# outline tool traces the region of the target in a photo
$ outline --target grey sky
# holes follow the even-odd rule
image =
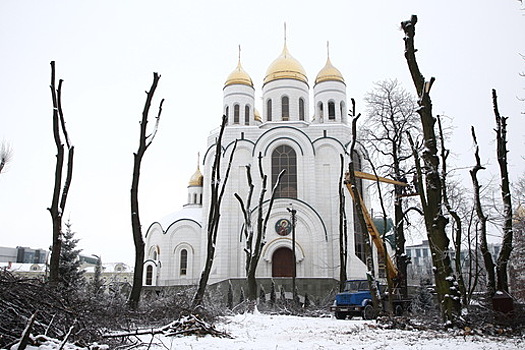
[[[76,148],[74,176],[65,216],[70,218],[85,253],[101,255],[105,261],[133,261],[129,202],[133,153],[138,145],[139,121],[145,97],[155,70],[162,75],[153,112],[161,98],[166,99],[157,137],[145,155],[140,187],[141,218],[145,230],[152,221],[180,208],[186,201],[186,185],[196,167],[197,152],[205,150],[207,135],[220,124],[223,82],[237,64],[238,44],[242,47],[242,64],[253,80],[259,97],[265,70],[281,51],[283,43],[283,22],[287,23],[288,48],[306,69],[311,86],[326,59],[326,40],[330,41],[330,58],[346,79],[348,96],[356,98],[358,110],[364,111],[363,96],[379,80],[397,77],[408,91],[414,92],[403,55],[403,35],[398,23],[418,14],[416,45],[422,73],[437,79],[432,91],[435,112],[452,117],[455,128],[451,143],[458,167],[472,165],[470,125],[477,126],[482,156],[488,167],[487,176],[497,173],[494,153],[491,87],[498,90],[501,114],[509,116],[510,169],[514,178],[523,172],[524,120],[525,103],[518,101],[517,96],[525,96],[525,78],[518,77],[525,64],[519,53],[525,53],[525,13],[516,0],[450,1],[233,1],[212,1],[1,1],[0,9],[0,138],[9,142],[14,152],[8,171],[0,176],[0,245],[46,248],[51,244],[51,219],[46,209],[51,203],[56,149],[53,143],[49,61],[56,60],[57,77],[64,79],[63,104],[69,134]]]

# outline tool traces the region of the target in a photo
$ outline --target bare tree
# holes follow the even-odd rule
[[[462,234],[463,230],[461,217],[453,207],[449,198],[447,182],[448,171],[447,168],[447,162],[450,152],[445,146],[445,140],[441,118],[438,114],[437,119],[440,142],[441,156],[441,183],[443,202],[448,212],[454,220],[454,232],[453,239],[455,251],[455,264],[456,278],[458,282],[459,292],[461,296],[463,305],[467,307],[467,294],[462,272],[461,260]]]
[[[513,184],[513,189],[514,203],[517,203],[515,211],[513,224],[514,228],[513,246],[509,266],[509,286],[513,296],[514,297],[522,302],[525,302],[525,207],[525,175],[523,175]]]
[[[155,72],[153,75],[153,81],[149,91],[145,91],[147,95],[142,114],[140,125],[139,146],[137,152],[133,152],[134,160],[132,181],[130,194],[132,231],[135,250],[134,275],[132,288],[128,300],[128,304],[132,309],[136,309],[139,303],[142,286],[144,255],[144,242],[142,234],[142,229],[140,221],[138,197],[138,193],[141,165],[143,157],[146,151],[152,143],[157,133],[164,99],[161,100],[153,131],[149,135],[147,128],[150,107],[160,78],[159,74]]]
[[[363,207],[362,197],[358,188],[355,173],[355,169],[353,157],[357,140],[357,122],[361,115],[361,114],[355,115],[355,103],[352,99],[352,139],[349,152],[351,156],[351,160],[348,165],[348,170],[347,177],[345,180],[347,184],[350,184],[354,205],[356,210],[357,218],[363,228],[367,227]],[[374,312],[377,315],[379,311],[379,298],[380,298],[375,280],[372,250],[368,231],[364,230],[363,234],[364,248],[364,253],[367,270],[368,271],[367,278],[372,298],[372,301]]]
[[[420,117],[423,132],[424,144],[424,150],[421,157],[424,162],[425,191],[420,196],[422,203],[426,228],[431,250],[438,299],[442,308],[442,314],[444,321],[454,323],[460,313],[460,299],[457,292],[456,281],[451,266],[451,262],[449,254],[449,239],[446,233],[446,227],[448,220],[443,214],[442,188],[439,170],[439,158],[437,154],[437,141],[435,133],[435,119],[432,114],[432,102],[429,94],[434,80],[433,76],[430,81],[426,81],[419,69],[415,55],[416,51],[414,47],[415,26],[417,22],[417,15],[412,15],[411,19],[400,23],[405,35],[404,39],[405,45],[405,57],[415,88],[418,93],[418,107],[417,112]]]
[[[344,291],[344,286],[347,279],[347,271],[348,249],[348,236],[347,217],[345,207],[345,200],[343,183],[345,167],[344,160],[344,155],[340,153],[340,168],[339,191],[339,245],[340,265],[339,284],[340,291]]]
[[[210,183],[211,190],[210,207],[208,216],[207,231],[207,248],[205,265],[200,277],[197,290],[192,302],[193,307],[202,306],[204,295],[206,289],[214,259],[217,239],[218,227],[220,220],[220,208],[224,194],[237,144],[237,139],[232,149],[224,179],[221,179],[221,159],[223,155],[222,148],[222,139],[225,128],[227,124],[227,116],[223,115],[219,135],[216,141],[215,154],[214,162],[212,167]]]
[[[375,84],[374,89],[366,95],[367,111],[368,119],[363,123],[364,127],[360,130],[363,134],[362,138],[366,144],[366,148],[372,150],[375,157],[384,165],[379,167],[382,172],[398,181],[407,182],[411,166],[405,164],[412,156],[412,152],[406,137],[406,132],[419,132],[418,118],[416,112],[416,103],[412,95],[402,88],[397,80],[385,80]],[[399,274],[398,284],[402,293],[406,298],[407,292],[407,271],[408,259],[405,253],[405,245],[406,241],[404,223],[403,199],[407,194],[406,189],[396,184],[394,191],[394,221],[395,255],[396,263]]]
[[[501,193],[503,205],[503,232],[502,247],[496,263],[496,273],[497,277],[496,288],[497,290],[509,292],[508,281],[508,263],[512,249],[513,233],[513,228],[512,221],[513,217],[512,210],[512,199],[510,189],[510,182],[508,170],[507,152],[508,154],[506,137],[507,131],[507,117],[501,116],[498,107],[496,90],[493,88],[492,93],[493,107],[496,123],[497,158],[500,170],[501,188]]]
[[[13,152],[11,146],[6,141],[2,141],[1,145],[0,146],[0,173],[5,172],[6,166],[11,160],[12,158]]]
[[[49,279],[51,283],[56,284],[59,280],[59,268],[62,237],[62,218],[65,208],[73,173],[74,146],[71,143],[66,129],[66,125],[62,108],[61,91],[63,80],[59,80],[58,88],[55,84],[55,62],[51,60],[51,89],[53,108],[53,132],[55,143],[57,149],[54,188],[51,207],[48,208],[52,219],[52,223],[53,231],[49,272]],[[65,146],[68,151],[67,161],[66,176],[63,182],[64,168],[64,161]]]
[[[238,201],[243,214],[244,222],[243,232],[246,244],[244,249],[246,256],[246,267],[245,265],[248,286],[247,299],[253,304],[257,298],[257,287],[255,275],[256,270],[261,254],[263,248],[265,244],[265,237],[268,221],[271,214],[276,192],[285,170],[280,172],[273,188],[266,213],[263,213],[263,206],[267,189],[267,180],[268,176],[264,173],[262,165],[262,154],[259,152],[258,161],[259,173],[262,180],[262,184],[257,207],[257,219],[255,233],[251,218],[252,207],[250,209],[254,186],[251,173],[251,166],[247,164],[246,170],[249,192],[245,203],[237,193],[233,194]]]
[[[487,286],[487,290],[490,296],[494,295],[496,286],[495,281],[495,265],[491,254],[488,249],[487,236],[487,216],[484,214],[481,202],[480,190],[481,186],[477,177],[478,171],[485,169],[481,164],[479,153],[479,147],[478,145],[474,127],[472,125],[471,132],[475,147],[475,151],[474,155],[476,160],[474,167],[469,171],[472,179],[474,194],[474,206],[479,222],[478,234],[479,240],[479,248],[483,258],[487,280],[486,282]]]

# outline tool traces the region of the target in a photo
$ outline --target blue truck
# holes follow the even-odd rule
[[[337,319],[342,319],[351,318],[354,316],[361,316],[364,320],[374,319],[377,315],[372,303],[372,296],[369,287],[369,282],[366,279],[362,280],[349,280],[345,282],[344,290],[336,295],[334,302],[330,309],[334,314]],[[411,299],[404,299],[394,294],[392,300],[394,313],[398,316],[410,307]],[[378,284],[378,290],[381,295],[380,302],[380,310],[387,310],[388,297],[383,292],[385,288]]]

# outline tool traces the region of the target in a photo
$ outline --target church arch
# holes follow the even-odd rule
[[[153,284],[153,267],[152,265],[148,265],[146,266],[146,270],[145,285],[148,286],[152,286]]]
[[[191,245],[186,242],[182,242],[175,247],[174,252],[174,260],[175,264],[174,269],[177,277],[182,278],[192,278],[193,270],[194,249]]]
[[[250,107],[249,105],[245,105],[245,119],[244,123],[245,125],[249,125],[250,123]]]
[[[268,121],[272,121],[272,99],[268,99],[266,102],[266,120]]]
[[[287,247],[280,247],[273,253],[272,258],[272,277],[293,277],[294,269],[294,261],[293,253],[291,249]]]
[[[291,198],[297,198],[297,156],[295,150],[288,145],[284,144],[279,146],[278,146],[273,150],[271,158],[271,166],[272,188],[276,183],[279,175],[282,170],[286,170],[276,191],[276,198],[280,198],[284,197]]]
[[[233,123],[235,124],[239,124],[240,114],[240,106],[237,104],[235,104],[234,107],[234,119]]]
[[[289,97],[285,95],[281,97],[281,110],[282,120],[284,121],[288,121],[290,118]]]
[[[271,241],[264,246],[262,254],[263,259],[267,262],[272,262],[272,258],[274,255],[275,251],[283,247],[292,250],[292,240],[287,237],[281,237]],[[296,253],[296,262],[300,262],[304,260],[305,256],[304,250],[300,244],[296,241],[295,247]]]
[[[300,121],[304,121],[305,119],[305,102],[303,98],[299,98],[299,119]]]
[[[334,101],[329,101],[328,104],[328,119],[331,120],[335,120],[336,116],[335,103]]]

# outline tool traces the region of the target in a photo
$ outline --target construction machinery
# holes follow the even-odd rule
[[[376,313],[372,305],[372,298],[369,281],[366,279],[361,280],[349,280],[345,282],[343,292],[337,294],[334,303],[330,308],[337,319],[343,319],[354,316],[361,316],[365,319],[370,319],[375,317]],[[345,183],[354,203],[359,203],[365,220],[367,231],[378,253],[379,260],[384,262],[388,279],[396,283],[399,279],[399,273],[386,249],[384,242],[374,223],[370,214],[366,207],[362,198],[358,191],[356,197],[349,179],[349,174],[346,174]],[[354,171],[355,178],[377,181],[407,187],[407,183],[394,180],[358,171]],[[396,294],[391,294],[391,298],[393,309],[396,314],[400,314],[409,307],[411,300],[401,298]],[[385,295],[386,288],[375,282],[380,295]],[[381,308],[386,309],[386,299],[384,296],[381,300]]]

